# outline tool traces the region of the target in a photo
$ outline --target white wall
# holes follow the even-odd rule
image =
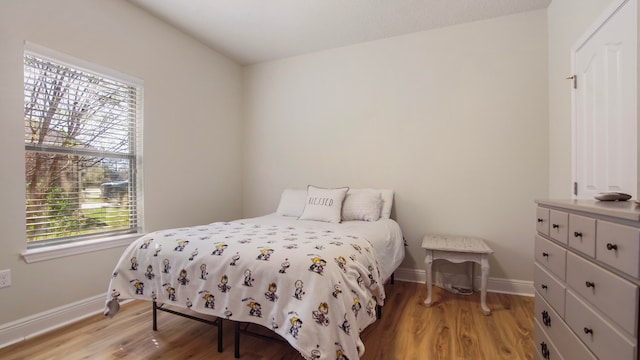
[[[549,105],[549,198],[571,198],[572,180],[571,103],[571,82],[565,78],[572,75],[571,50],[575,43],[597,18],[615,0],[553,0],[547,10],[548,14],[548,76],[549,87],[548,91]]]
[[[479,236],[486,239],[495,252],[491,260],[491,277],[531,281],[533,270],[534,199],[548,196],[547,36],[546,11],[542,10],[392,38],[250,66],[245,71],[245,111],[244,212],[246,217],[275,211],[281,190],[286,187],[303,187],[307,185],[393,188],[396,192],[395,215],[409,244],[403,269],[422,271],[424,253],[420,247],[424,233],[446,233]]]
[[[312,183],[324,186],[387,187],[396,189],[395,215],[410,245],[403,268],[422,270],[421,236],[426,232],[467,234],[485,237],[496,252],[491,261],[491,277],[532,280],[534,197],[569,197],[571,174],[570,88],[565,78],[570,72],[569,50],[577,38],[613,0],[553,0],[548,10],[515,15],[393,38],[252,66],[244,71],[246,91],[241,95],[241,67],[124,1],[101,0],[3,1],[0,10],[0,191],[0,269],[12,269],[13,287],[0,289],[0,324],[103,293],[121,248],[28,265],[18,256],[24,249],[24,214],[22,118],[22,48],[24,39],[140,78],[145,81],[145,203],[147,231],[261,214],[275,210],[281,188]],[[240,113],[243,100],[245,128],[241,134]]]
[[[63,305],[106,293],[110,275],[123,249],[119,248],[26,265],[19,255],[25,250],[24,219],[25,199],[24,195],[23,94],[23,41],[27,41],[137,77],[144,81],[144,116],[145,225],[147,230],[199,224],[240,217],[242,212],[241,165],[241,67],[189,37],[124,1],[102,0],[22,0],[3,1],[0,7],[0,125],[0,269],[11,268],[13,286],[0,289],[0,325]]]

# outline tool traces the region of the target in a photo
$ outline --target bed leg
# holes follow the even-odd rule
[[[153,302],[152,321],[152,327],[153,331],[157,331],[157,304],[154,300]]]
[[[378,305],[377,308],[377,319],[380,320],[382,316],[382,306]],[[392,286],[395,282],[395,273],[392,273],[390,276],[390,284],[392,284]]]
[[[222,344],[223,338],[222,334],[223,328],[223,322],[222,318],[218,318],[216,322],[217,322],[218,342],[218,351],[220,354],[223,350]]]
[[[240,345],[240,323],[238,322],[234,322],[234,357],[236,358],[240,358],[240,349],[239,351]]]

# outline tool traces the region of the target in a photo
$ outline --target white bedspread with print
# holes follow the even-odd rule
[[[241,220],[200,226],[159,231],[145,235],[130,245],[122,255],[114,271],[108,292],[107,301],[113,297],[152,300],[236,321],[256,323],[271,329],[285,339],[307,359],[357,359],[365,352],[359,333],[376,319],[376,305],[383,305],[384,289],[371,244],[364,238],[357,235],[319,228],[275,224],[270,225]]]

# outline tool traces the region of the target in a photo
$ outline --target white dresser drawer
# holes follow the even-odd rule
[[[587,255],[595,258],[596,238],[596,220],[588,217],[573,214],[569,214],[569,220],[568,243],[570,247]]]
[[[552,359],[577,360],[587,359],[618,360],[640,360],[640,207],[632,202],[606,202],[589,199],[550,199],[537,201],[536,215],[539,220],[536,227],[534,254],[535,264],[534,268],[535,304],[534,310],[535,346],[534,358],[543,359],[543,353]],[[548,217],[548,226],[544,223]]]
[[[559,352],[555,346],[541,329],[540,324],[536,321],[534,323],[534,343],[536,359],[547,360],[564,360],[565,358],[561,357]]]
[[[565,319],[569,325],[577,335],[593,352],[599,359],[636,359],[637,355],[637,344],[623,334],[619,332],[585,303],[574,294],[572,290],[567,290],[567,302]]]
[[[596,258],[601,261],[631,276],[638,278],[640,277],[640,229],[604,221],[598,221]]]
[[[608,316],[624,330],[633,335],[637,335],[638,287],[634,284],[594,264],[575,254],[568,252],[567,257],[567,286],[581,295],[588,301]]]
[[[549,236],[555,240],[564,244],[568,244],[568,213],[555,210],[550,210],[549,219],[550,217],[549,223],[550,222]]]
[[[539,326],[555,344],[560,355],[566,359],[577,359],[586,360],[591,359],[595,360],[596,358],[574,333],[570,328],[545,300],[540,296],[536,296],[535,303],[535,319]]]
[[[535,261],[548,269],[561,280],[565,280],[566,270],[566,250],[550,241],[536,234],[535,241]]]
[[[549,304],[557,311],[560,316],[564,316],[565,294],[565,286],[551,275],[538,264],[536,264],[534,271],[534,282],[537,292],[544,297]]]
[[[536,213],[537,217],[536,222],[536,226],[537,232],[548,236],[549,234],[549,209],[538,207],[537,206]]]

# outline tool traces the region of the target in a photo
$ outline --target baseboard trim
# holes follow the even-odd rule
[[[8,323],[0,325],[0,349],[5,347],[72,323],[96,314],[102,313],[104,309],[106,299],[106,295],[96,295],[96,296],[65,305]]]
[[[516,295],[534,297],[535,288],[532,281],[512,280],[513,279],[495,278],[489,277],[487,283],[487,291],[491,292],[511,294]],[[395,272],[395,280],[422,283],[426,283],[426,271],[418,269],[399,268]],[[477,288],[481,278],[477,277],[473,280],[476,287]]]

